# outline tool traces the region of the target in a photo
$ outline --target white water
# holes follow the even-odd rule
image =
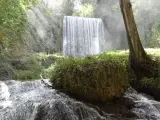
[[[11,106],[12,102],[9,100],[10,94],[8,90],[8,88],[6,84],[2,82],[0,82],[0,108],[4,108],[3,109],[8,107]]]
[[[89,55],[97,54],[103,51],[105,43],[104,45],[105,40],[104,39],[104,31],[103,22],[101,19],[97,18],[86,18],[80,17],[66,16],[64,17],[63,26],[63,53],[66,57],[67,56],[81,57]]]
[[[127,101],[131,101],[131,104],[133,101],[134,105],[133,108],[128,109],[130,112],[136,115],[137,116],[133,118],[131,117],[124,118],[126,117],[117,117],[117,114],[112,113],[109,114],[99,109],[97,112],[96,105],[95,108],[94,108],[82,102],[73,99],[68,96],[53,89],[51,89],[47,87],[39,80],[34,81],[30,82],[21,82],[10,80],[11,81],[6,81],[4,82],[0,81],[0,120],[160,120],[160,102],[158,102],[144,95],[138,93],[132,89],[128,90],[123,97],[123,99],[127,99]],[[100,115],[99,111],[102,111]],[[107,105],[105,105],[106,107],[107,109]],[[124,105],[121,106],[125,106],[125,103]]]
[[[38,80],[31,82],[21,82],[10,80],[12,81],[0,82],[0,106],[1,104],[0,111],[0,120],[77,120],[81,119],[86,120],[98,120],[96,119],[102,120],[105,118],[101,116],[100,116],[98,112],[94,109],[88,107],[82,103],[71,98],[70,98],[64,94],[60,94],[55,90],[47,87],[39,80]],[[11,104],[6,105],[6,102],[7,104],[9,100]]]

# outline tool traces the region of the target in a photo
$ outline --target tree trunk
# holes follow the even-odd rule
[[[137,89],[141,88],[141,81],[144,77],[148,77],[148,78],[152,77],[156,77],[158,74],[157,63],[149,58],[144,49],[140,40],[140,39],[136,25],[134,18],[132,7],[130,0],[120,0],[120,4],[121,10],[123,17],[127,34],[129,47],[130,54],[129,58],[130,64],[130,75],[135,77],[133,81],[132,79],[130,84],[131,84],[133,88]]]
[[[133,57],[131,58],[140,62],[146,61],[147,57],[147,54],[146,54],[141,42],[140,39],[136,25],[134,18],[132,7],[130,0],[120,0],[120,5],[124,21],[127,33],[129,48],[130,52],[130,56]]]

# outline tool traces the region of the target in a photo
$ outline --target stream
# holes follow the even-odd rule
[[[76,100],[76,99],[72,98],[67,95],[56,90],[48,87],[40,80],[31,81],[23,82],[11,80],[6,81],[0,81],[0,120],[160,120],[160,102],[156,101],[151,97],[144,94],[140,94],[130,87],[119,101],[118,99],[115,103],[107,103],[104,105],[97,105]],[[45,82],[49,82],[49,80],[45,80]]]

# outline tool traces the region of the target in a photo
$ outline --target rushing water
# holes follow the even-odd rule
[[[132,89],[129,89],[125,94],[122,101],[126,99],[127,99],[130,103],[135,104],[130,108],[127,109],[135,116],[124,116],[124,114],[125,110],[120,113],[112,112],[109,113],[105,112],[96,106],[81,102],[70,97],[53,89],[47,87],[39,80],[31,82],[21,82],[10,80],[11,81],[6,81],[4,82],[0,81],[0,120],[128,120],[159,120],[160,118],[160,103],[144,95],[138,93]],[[121,105],[126,107],[126,104]],[[107,104],[106,107],[107,109]]]
[[[80,17],[66,16],[64,17],[63,28],[63,54],[66,56],[75,56],[82,57],[91,54],[97,54],[103,51],[104,41],[104,29],[102,20],[98,18],[86,18]]]

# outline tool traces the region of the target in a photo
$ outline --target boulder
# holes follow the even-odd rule
[[[117,52],[111,52],[113,53],[108,52],[110,53],[105,53],[95,56],[91,56],[84,58],[66,58],[57,63],[52,73],[51,80],[54,88],[62,89],[77,96],[90,101],[95,102],[100,102],[104,103],[104,102],[113,100],[113,99],[121,97],[126,90],[129,86],[128,79],[127,65],[128,63],[128,57],[126,54]]]

